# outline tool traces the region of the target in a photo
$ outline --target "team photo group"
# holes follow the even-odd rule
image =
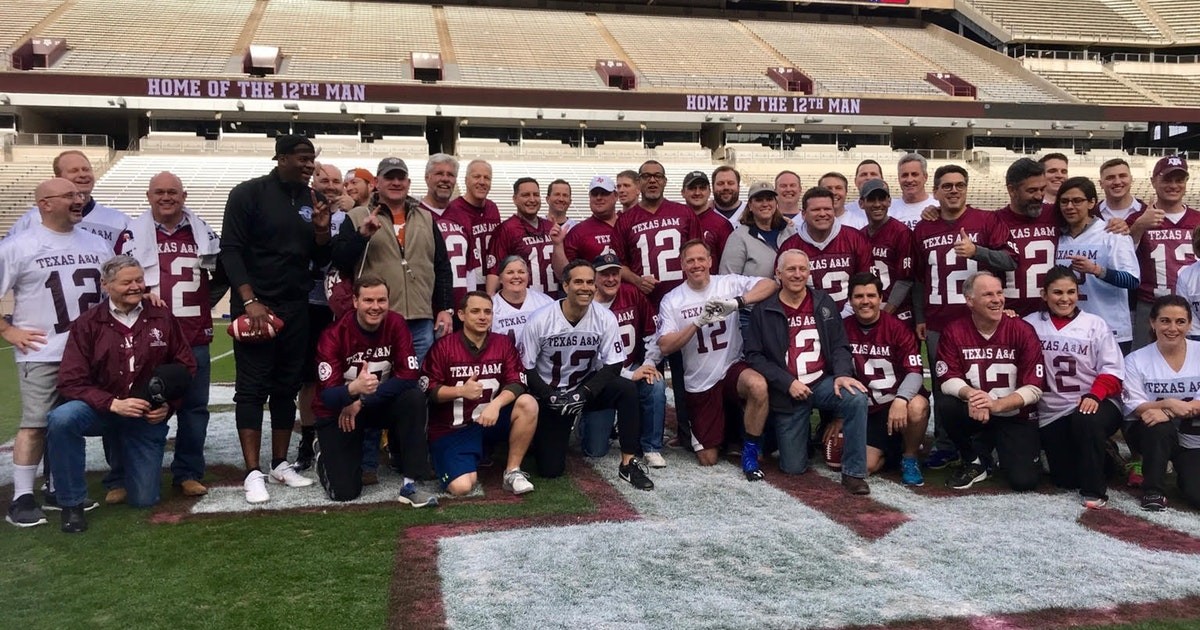
[[[286,489],[319,484],[331,502],[353,501],[389,467],[401,480],[398,501],[416,508],[437,504],[439,497],[479,495],[495,456],[506,492],[525,495],[539,480],[566,476],[571,452],[598,459],[616,447],[618,480],[649,492],[668,470],[667,449],[689,450],[701,467],[736,457],[749,483],[767,478],[762,463],[776,457],[780,474],[798,476],[823,459],[849,495],[870,495],[869,477],[890,470],[907,486],[923,486],[928,470],[950,469],[945,485],[963,491],[985,482],[1023,492],[1051,483],[1093,510],[1105,508],[1112,484],[1135,486],[1143,510],[1167,510],[1168,493],[1200,508],[1200,267],[1194,264],[1200,212],[1185,204],[1189,164],[1179,155],[1153,164],[1150,199],[1135,199],[1130,165],[1118,158],[1083,176],[1070,176],[1065,154],[1016,159],[1004,172],[1009,204],[996,210],[971,207],[969,172],[953,163],[932,170],[920,154],[906,154],[894,165],[865,160],[851,173],[829,172],[813,183],[788,170],[767,181],[744,182],[734,166],[690,172],[675,182],[656,160],[619,173],[596,173],[582,192],[563,180],[494,182],[488,162],[435,154],[413,167],[397,156],[344,172],[318,161],[319,147],[302,135],[276,138],[273,170],[231,189],[220,226],[210,225],[187,205],[186,182],[166,171],[146,182],[147,210],[136,216],[94,200],[95,175],[85,153],[65,150],[35,192],[36,204],[0,242],[0,294],[12,294],[13,306],[0,331],[16,356],[21,419],[12,450],[13,500],[5,519],[20,528],[47,524],[46,511],[60,511],[63,532],[83,532],[98,501],[88,496],[86,437],[101,436],[106,463],[103,503],[147,507],[161,501],[165,451],[174,493],[204,496],[214,330],[228,330],[236,368],[233,401],[245,501],[260,505]],[[493,199],[511,186],[515,214],[503,218]],[[214,326],[212,312],[228,298],[229,324]],[[567,216],[579,196],[591,211],[582,219]],[[264,418],[269,419],[269,463],[262,461]],[[414,178],[424,178],[425,196],[409,194]]]

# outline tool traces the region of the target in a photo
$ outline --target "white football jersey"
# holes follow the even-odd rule
[[[685,369],[684,382],[686,391],[693,393],[706,392],[725,377],[730,367],[742,357],[743,342],[736,312],[723,320],[701,328],[681,350]],[[758,283],[762,278],[730,274],[712,276],[708,285],[701,291],[694,291],[685,282],[669,292],[662,298],[659,308],[659,337],[681,331],[700,315],[706,302],[714,298],[730,299],[743,295]]]
[[[859,230],[868,224],[868,219],[857,201],[847,201],[845,204],[845,213],[840,217],[836,217],[836,222],[848,228]]]
[[[910,204],[904,202],[902,197],[893,198],[889,207],[888,216],[894,218],[903,223],[911,230],[914,230],[921,220],[921,215],[925,208],[931,205],[937,207],[939,204],[931,194],[927,199]]]
[[[133,249],[131,244],[132,234],[130,227],[132,219],[122,211],[103,205],[97,201],[92,209],[75,227],[97,235],[109,243],[109,254],[132,254]],[[42,221],[40,212],[36,206],[29,210],[16,221],[6,235],[5,240],[34,226],[40,226]]]
[[[51,231],[38,223],[0,242],[0,296],[13,290],[14,302],[12,325],[18,328],[45,332],[47,342],[40,348],[27,353],[15,352],[16,362],[61,362],[71,323],[88,309],[102,301],[100,265],[114,255],[110,244],[92,233],[77,229],[65,234]]]
[[[1097,377],[1102,374],[1109,374],[1123,381],[1125,377],[1124,359],[1107,323],[1099,317],[1082,311],[1062,329],[1058,329],[1045,311],[1032,313],[1024,318],[1034,329],[1041,344],[1046,376],[1046,386],[1038,405],[1038,426],[1043,427],[1076,409],[1082,397],[1090,391]]]
[[[549,304],[553,304],[556,301],[537,289],[529,288],[524,301],[519,308],[504,300],[499,291],[492,296],[493,308],[493,320],[491,330],[496,333],[508,336],[520,350],[522,342],[522,334],[529,317],[536,311]]]
[[[1131,353],[1126,359],[1126,379],[1124,383],[1123,398],[1127,421],[1138,421],[1132,414],[1136,408],[1145,403],[1168,399],[1191,401],[1200,395],[1200,342],[1187,340],[1185,363],[1179,372],[1174,371],[1161,355],[1156,344],[1152,343]],[[1185,419],[1172,419],[1179,424],[1179,445],[1186,448],[1200,448],[1200,418],[1193,417]]]
[[[1176,293],[1187,300],[1191,306],[1192,316],[1191,326],[1188,335],[1192,337],[1200,338],[1200,263],[1192,263],[1182,269],[1177,277],[1176,286]]]
[[[1095,261],[1101,266],[1127,272],[1140,279],[1140,270],[1132,240],[1129,236],[1113,234],[1106,231],[1106,223],[1101,220],[1094,220],[1077,238],[1064,233],[1059,236],[1056,255],[1056,264],[1070,268],[1070,255],[1080,255]],[[1128,303],[1128,290],[1110,284],[1095,276],[1087,275],[1079,286],[1079,309],[1101,317],[1107,321],[1118,343],[1132,340],[1132,326]]]
[[[564,316],[560,301],[555,301],[537,310],[528,318],[521,336],[519,349],[525,369],[535,369],[544,381],[553,388],[575,389],[587,377],[606,366],[625,363],[625,354],[615,316],[607,309],[600,307],[589,307],[580,321],[572,325]]]

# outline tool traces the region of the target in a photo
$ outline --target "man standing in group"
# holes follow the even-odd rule
[[[636,206],[640,200],[640,191],[638,183],[638,172],[630,169],[620,172],[615,178],[615,189],[617,200],[621,207],[617,214],[625,212]]]
[[[774,182],[774,188],[777,194],[777,207],[785,218],[794,221],[801,211],[802,184],[799,175],[789,170],[785,170],[776,175]]]
[[[429,476],[428,451],[425,432],[427,416],[425,401],[418,388],[419,362],[414,353],[411,335],[402,317],[389,309],[388,286],[379,277],[361,276],[354,283],[354,310],[347,312],[322,333],[317,351],[318,392],[313,404],[321,449],[315,464],[320,481],[331,501],[347,501],[359,497],[363,484],[364,428],[387,429],[390,449],[404,479],[398,500],[417,508],[438,503],[435,496],[416,487],[415,479]]]
[[[285,323],[274,339],[232,342],[236,365],[235,414],[246,472],[244,487],[248,503],[269,501],[265,474],[259,469],[263,407],[269,400],[272,434],[271,480],[293,487],[305,487],[313,482],[297,473],[286,459],[296,414],[295,400],[301,384],[305,343],[309,333],[307,296],[312,289],[311,267],[322,267],[330,260],[331,214],[325,198],[307,186],[315,169],[315,148],[310,140],[297,134],[277,137],[275,156],[277,165],[269,174],[243,182],[231,190],[224,213],[220,259],[233,291],[230,317],[249,316],[251,335],[269,325],[272,313]]]
[[[636,385],[619,374],[625,358],[616,320],[609,310],[591,305],[595,292],[595,272],[589,262],[573,261],[563,271],[564,298],[536,311],[525,326],[519,346],[530,392],[537,398],[540,410],[533,446],[540,474],[548,478],[560,477],[565,471],[567,449],[573,425],[582,413],[602,409],[616,409],[621,452],[618,476],[639,490],[651,490],[654,486],[640,457],[641,420]]]
[[[564,234],[570,231],[579,222],[568,217],[568,212],[572,199],[572,192],[570,184],[565,180],[557,179],[549,184],[547,191],[547,217],[557,225]]]
[[[85,196],[69,179],[53,178],[40,183],[34,192],[40,219],[25,229],[0,241],[0,296],[13,291],[14,303],[11,320],[0,318],[0,337],[14,347],[22,414],[12,450],[13,472],[13,499],[5,520],[19,528],[46,524],[46,517],[32,494],[39,464],[43,459],[48,412],[62,401],[57,387],[59,369],[71,324],[85,311],[101,301],[101,263],[112,255],[112,244],[96,235],[75,227],[81,222]],[[45,498],[48,506],[55,505],[50,487]],[[86,509],[98,505],[88,501]]]
[[[882,168],[876,160],[866,159],[859,163],[856,168],[854,180],[855,187],[859,194],[859,199],[862,199],[862,192],[864,184],[868,181],[876,179],[883,180]],[[846,201],[845,207],[847,212],[856,213],[862,216],[864,222],[866,221],[865,212],[858,200]]]
[[[857,495],[868,495],[866,455],[867,389],[855,377],[853,360],[839,311],[825,291],[808,289],[808,257],[800,250],[783,250],[778,259],[776,275],[782,285],[779,292],[769,297],[751,313],[746,355],[750,366],[761,374],[768,384],[770,405],[777,432],[781,471],[790,474],[801,474],[808,469],[808,448],[811,429],[810,417],[814,408],[834,414],[839,418],[828,431],[841,431],[845,438],[840,481],[849,493]]]
[[[1012,163],[1006,173],[1006,186],[1010,203],[996,212],[1008,228],[1010,246],[1016,250],[1016,269],[1008,272],[1005,283],[1005,304],[1021,317],[1036,311],[1045,303],[1041,296],[1044,276],[1056,263],[1056,251],[1058,236],[1059,214],[1055,208],[1045,206],[1043,202],[1048,178],[1043,174],[1044,165],[1053,161],[1040,163],[1028,158],[1020,158]]]
[[[104,435],[121,469],[121,484],[131,506],[150,507],[160,499],[161,468],[168,430],[166,420],[190,386],[188,382],[196,370],[189,339],[167,307],[143,303],[146,287],[142,268],[134,257],[122,254],[106,261],[102,267],[102,283],[109,300],[88,310],[75,321],[64,352],[58,382],[62,396],[69,401],[49,412],[47,434],[57,498],[62,511],[62,532],[79,533],[88,529],[84,513],[88,506],[85,466],[86,436]]]
[[[1068,177],[1068,158],[1064,153],[1054,152],[1043,156],[1037,161],[1044,167],[1045,185],[1043,201],[1047,206],[1053,209],[1060,186]]]
[[[927,192],[925,187],[928,179],[927,162],[923,156],[915,153],[908,153],[900,159],[898,165],[898,177],[902,196],[899,201],[893,201],[890,212],[891,216],[903,223],[911,230],[915,230],[917,225],[921,220],[922,211],[929,206],[937,206],[939,202]]]
[[[952,489],[967,489],[989,477],[990,454],[976,452],[973,436],[981,432],[989,435],[985,443],[994,444],[1012,490],[1031,491],[1037,484],[1041,475],[1040,440],[1037,422],[1030,417],[1041,397],[1044,384],[1044,368],[1040,342],[1033,328],[1023,320],[1009,317],[1003,313],[1005,302],[1001,282],[990,272],[973,272],[964,281],[963,290],[969,315],[954,320],[945,328],[936,353],[935,372],[938,378],[936,402],[939,421],[946,429],[962,457],[963,466],[945,482]]]
[[[848,189],[848,182],[843,174],[836,172],[828,172],[818,180],[818,187],[825,188],[834,194],[834,217],[837,223],[853,230],[857,230],[866,225],[866,219],[860,208],[851,213],[846,202]]]
[[[881,281],[884,300],[883,310],[896,316],[911,327],[913,323],[911,292],[913,287],[914,256],[912,231],[901,222],[891,217],[889,213],[891,198],[887,183],[881,179],[872,179],[860,185],[860,204],[868,218],[868,225],[860,231],[871,247],[873,262],[871,270]]]
[[[391,309],[405,317],[418,360],[422,359],[437,336],[448,333],[452,327],[452,302],[453,276],[445,242],[432,214],[408,196],[410,181],[407,165],[400,158],[390,157],[381,160],[376,175],[377,195],[372,205],[356,207],[348,213],[348,221],[344,221],[333,244],[333,262],[346,277],[377,276],[387,283]]]
[[[718,460],[718,448],[737,436],[727,435],[728,428],[725,407],[745,404],[743,423],[742,469],[747,479],[753,481],[764,478],[757,461],[767,414],[767,386],[762,376],[742,361],[743,340],[740,325],[726,319],[741,308],[761,302],[776,291],[774,280],[731,274],[711,275],[711,256],[705,243],[696,239],[683,244],[680,253],[687,276],[687,281],[664,296],[659,309],[659,347],[664,354],[681,353],[683,359],[685,395],[676,398],[676,407],[683,400],[691,422],[691,446],[701,466],[713,466]]]
[[[819,288],[833,300],[840,312],[845,308],[849,295],[849,280],[852,275],[870,270],[873,262],[870,247],[860,232],[835,220],[835,194],[827,189],[818,187],[807,190],[802,199],[802,221],[798,227],[798,232],[784,241],[779,248],[780,253],[794,248],[804,252],[808,258],[810,280],[814,288]]]
[[[927,356],[937,356],[940,332],[951,322],[969,315],[962,286],[967,277],[982,268],[1000,273],[1016,269],[1016,252],[1008,242],[1009,232],[997,213],[979,210],[967,205],[968,189],[968,174],[961,166],[945,165],[935,171],[934,186],[939,207],[938,219],[920,222],[914,233],[915,269],[915,289],[914,306],[917,336],[926,342]],[[943,468],[958,459],[954,446],[944,428],[939,411],[935,416],[935,445],[925,465],[932,469]],[[940,382],[939,375],[934,373],[935,388]]]
[[[734,167],[727,165],[721,165],[714,169],[712,174],[713,204],[714,209],[730,222],[734,229],[740,225],[741,216],[745,209],[746,203],[740,199],[740,174]]]
[[[485,266],[487,273],[486,287],[489,294],[494,295],[499,289],[500,264],[509,256],[516,255],[529,262],[530,287],[552,296],[557,294],[559,287],[553,268],[553,256],[554,244],[552,234],[561,234],[561,230],[553,221],[540,216],[542,202],[539,183],[531,177],[521,177],[513,183],[513,201],[517,212],[501,223],[493,236],[490,249],[487,254]]]
[[[502,220],[497,205],[488,198],[492,184],[492,166],[484,160],[477,159],[467,163],[463,194],[451,201],[448,208],[463,212],[471,218],[472,233],[474,237],[473,248],[482,261],[489,249],[492,236]]]
[[[352,199],[352,207],[355,207],[367,204],[374,187],[374,178],[367,169],[361,168],[353,168],[346,172],[343,182],[345,194]]]
[[[451,269],[452,279],[452,304],[460,304],[466,293],[477,288],[477,274],[482,264],[480,254],[475,248],[475,242],[470,215],[450,205],[457,177],[458,163],[454,157],[444,153],[438,153],[429,157],[425,170],[427,192],[421,201],[421,207],[431,213],[444,242]],[[407,312],[401,311],[402,316],[410,317]]]
[[[682,193],[685,203],[694,213],[700,225],[703,240],[708,244],[711,252],[714,266],[710,273],[716,274],[726,241],[733,231],[734,227],[725,217],[714,210],[710,202],[710,187],[708,177],[703,171],[693,171],[684,176]]]
[[[111,252],[118,254],[127,252],[132,235],[129,229],[130,217],[125,213],[97,202],[92,195],[95,184],[95,177],[90,160],[81,150],[68,150],[59,154],[53,161],[53,171],[56,178],[63,178],[73,183],[77,191],[83,195],[82,218],[77,227],[97,235],[109,243]],[[6,237],[28,229],[40,222],[41,218],[39,207],[35,205],[14,223]]]
[[[159,295],[181,328],[197,368],[189,388],[176,412],[177,427],[172,466],[173,485],[185,495],[192,497],[207,494],[207,488],[201,483],[205,473],[205,444],[209,419],[210,347],[213,337],[212,308],[227,290],[223,274],[219,278],[215,274],[217,257],[220,251],[220,239],[214,230],[200,217],[186,207],[187,193],[180,179],[172,173],[164,172],[151,178],[146,195],[150,209],[135,219],[130,226],[135,234],[133,255],[139,262],[143,271],[146,291]]]
[[[553,266],[556,275],[561,277],[562,271],[570,261],[578,259],[593,260],[605,253],[613,251],[617,219],[616,206],[615,183],[611,177],[601,175],[592,178],[589,187],[589,205],[592,216],[581,222],[564,235],[561,230],[554,235]]]
[[[1103,219],[1108,220],[1115,218],[1123,221],[1131,215],[1144,209],[1145,204],[1134,196],[1132,190],[1132,177],[1128,162],[1121,158],[1113,158],[1103,163],[1100,168],[1100,179],[1099,183],[1104,192],[1104,198],[1099,205],[1099,214]]]
[[[1187,162],[1182,155],[1163,157],[1157,162],[1152,172],[1152,183],[1155,193],[1154,204],[1127,217],[1141,270],[1134,321],[1133,350],[1137,349],[1149,343],[1150,306],[1156,298],[1174,293],[1180,269],[1196,261],[1191,235],[1200,224],[1200,212],[1187,205],[1184,200],[1189,175]]]

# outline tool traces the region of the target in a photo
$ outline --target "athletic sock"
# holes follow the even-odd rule
[[[32,494],[39,467],[37,464],[31,465],[17,465],[14,463],[13,468],[14,500],[26,494]]]
[[[404,477],[403,481],[403,485],[406,485],[414,483],[414,479],[413,479],[409,477]]]
[[[286,458],[273,458],[271,466],[272,470],[276,469],[282,463],[286,462]]]

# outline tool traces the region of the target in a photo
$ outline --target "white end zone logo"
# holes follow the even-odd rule
[[[948,365],[943,361],[936,361],[936,366],[935,368],[937,376],[940,377],[944,376],[948,371]]]
[[[333,367],[327,362],[320,362],[318,365],[318,376],[319,380],[324,381],[328,380],[333,374]]]

